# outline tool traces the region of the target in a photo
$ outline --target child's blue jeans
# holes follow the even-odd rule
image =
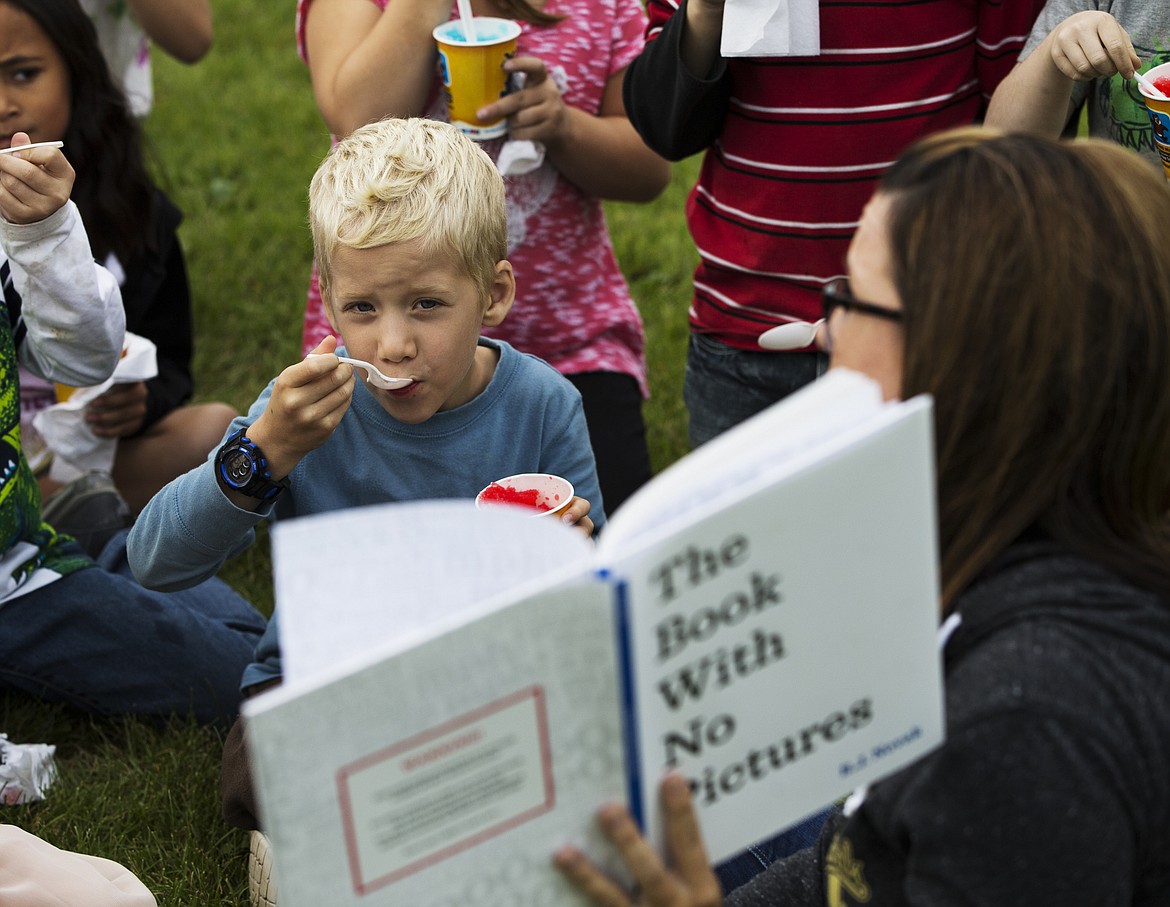
[[[228,726],[239,708],[239,681],[265,626],[265,619],[228,585],[214,578],[185,590],[166,593],[146,590],[133,579],[125,557],[126,531],[109,540],[95,567],[71,573],[39,589],[0,604],[0,688],[16,689],[47,700],[68,702],[88,712],[100,714],[131,714],[158,717],[193,715],[199,722]]]

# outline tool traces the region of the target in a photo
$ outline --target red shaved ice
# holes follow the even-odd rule
[[[549,511],[550,506],[542,500],[540,492],[536,489],[518,489],[511,485],[503,485],[493,482],[480,493],[480,500],[489,503],[500,503],[526,506],[541,512]]]

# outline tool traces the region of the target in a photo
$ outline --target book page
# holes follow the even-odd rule
[[[295,682],[361,659],[396,638],[404,643],[486,604],[557,577],[586,569],[594,555],[594,545],[578,530],[507,508],[477,510],[471,501],[432,501],[376,505],[276,523],[272,530],[272,553],[283,667],[286,682]]]
[[[764,476],[743,488],[743,495],[695,513],[689,523],[608,558],[610,575],[625,582],[629,645],[625,670],[632,724],[638,728],[633,808],[657,844],[662,845],[656,783],[669,768],[690,778],[711,861],[717,862],[821,809],[857,786],[880,778],[933,748],[942,738],[941,667],[937,648],[938,600],[930,403],[924,398],[888,408],[793,460],[788,475]]]
[[[584,907],[585,902],[551,865],[555,847],[571,841],[616,868],[592,817],[602,801],[624,799],[626,780],[614,647],[614,614],[610,587],[594,580],[531,597],[494,610],[443,635],[311,689],[279,687],[245,703],[246,726],[266,835],[271,839],[282,907],[397,907],[458,907],[523,904]]]
[[[785,462],[877,414],[884,406],[878,385],[865,375],[837,368],[811,384],[705,444],[672,465],[636,492],[601,531],[599,544],[603,557],[607,547],[618,551],[637,535],[683,523],[688,512],[703,508],[768,471],[779,469]]]

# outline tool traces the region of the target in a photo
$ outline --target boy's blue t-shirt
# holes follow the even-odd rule
[[[445,498],[473,499],[490,481],[522,472],[546,472],[561,475],[573,483],[576,493],[591,502],[595,525],[604,522],[593,456],[580,397],[573,385],[544,361],[519,352],[505,342],[483,338],[479,344],[500,350],[500,358],[488,386],[476,398],[453,410],[438,412],[422,423],[410,426],[387,414],[361,380],[357,381],[351,407],[327,443],[305,456],[289,476],[290,490],[277,502],[276,518],[315,514],[348,507],[385,502]],[[238,424],[251,424],[266,408],[271,384]]]
[[[405,425],[388,414],[359,380],[350,409],[326,444],[307,455],[289,476],[290,488],[277,504],[275,517],[288,518],[383,502],[449,498],[472,499],[487,484],[505,476],[529,472],[545,472],[563,476],[573,484],[576,494],[591,502],[590,516],[598,529],[606,522],[580,395],[566,379],[544,361],[518,352],[505,342],[481,339],[481,344],[499,349],[500,359],[488,387],[472,401],[451,411],[439,412],[420,425]],[[275,613],[240,684],[244,687],[281,676],[277,620]],[[271,385],[232,430],[253,422],[266,407]]]

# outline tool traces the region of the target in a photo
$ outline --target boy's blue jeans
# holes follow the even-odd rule
[[[818,352],[775,352],[743,350],[731,347],[706,335],[691,333],[689,341],[683,391],[689,417],[688,432],[691,445],[694,449],[818,378],[827,368],[827,356]]]
[[[240,677],[265,626],[265,619],[247,602],[222,581],[214,578],[182,591],[166,593],[146,590],[133,579],[125,555],[126,532],[121,532],[106,545],[96,567],[70,574],[48,585],[0,605],[0,688],[19,690],[50,701],[64,701],[91,713],[161,717],[193,715],[198,722],[228,725],[238,710]]]

